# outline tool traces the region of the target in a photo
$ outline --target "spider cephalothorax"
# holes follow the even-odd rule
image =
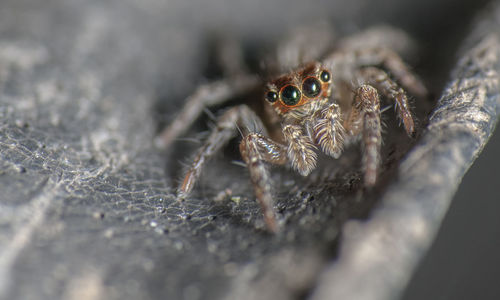
[[[282,119],[281,126],[285,141],[289,146],[287,155],[292,165],[301,175],[306,176],[316,167],[316,150],[318,146],[326,154],[336,158],[341,154],[343,143],[343,130],[339,107],[335,102],[330,101],[332,76],[329,71],[316,62],[309,64],[302,68],[290,72],[271,81],[266,85],[267,89],[265,97]]]
[[[266,100],[273,105],[277,113],[283,116],[295,112],[298,114],[307,113],[306,104],[322,99],[328,98],[331,94],[331,86],[330,88],[331,76],[329,71],[321,67],[320,63],[311,63],[305,67],[291,72],[277,78],[271,81],[267,84]]]
[[[346,45],[326,55],[324,59],[305,64],[299,59],[297,68],[267,82],[264,86],[264,96],[257,109],[251,109],[252,105],[243,104],[226,110],[218,119],[216,126],[196,156],[178,191],[181,198],[186,197],[192,189],[206,161],[237,133],[241,133],[240,153],[248,168],[257,199],[261,206],[268,229],[274,232],[279,229],[274,211],[269,173],[266,164],[284,165],[289,164],[302,175],[307,176],[316,166],[317,152],[320,151],[336,159],[342,154],[344,144],[360,141],[362,148],[362,166],[364,174],[364,185],[368,187],[375,185],[379,171],[381,143],[380,104],[380,94],[386,99],[394,102],[398,116],[402,121],[408,135],[413,135],[415,131],[413,117],[409,107],[406,94],[400,84],[416,96],[424,96],[427,90],[412,73],[397,54],[386,47],[378,45],[371,46],[364,44],[367,33],[363,33],[338,44]],[[236,78],[217,82],[201,88],[189,98],[185,107],[174,121],[160,136],[163,146],[168,145],[200,114],[204,106],[220,103],[240,93],[259,89],[258,77],[240,74]],[[300,51],[291,51],[283,57],[300,57],[293,53],[303,53],[303,59],[314,44],[296,45],[305,48]],[[348,93],[339,91],[347,86]],[[395,78],[389,77],[386,71],[390,72]]]

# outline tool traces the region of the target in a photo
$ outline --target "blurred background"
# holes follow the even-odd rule
[[[497,282],[500,277],[500,239],[497,238],[500,233],[500,218],[496,215],[500,208],[500,198],[497,191],[499,172],[498,152],[500,154],[500,135],[497,130],[484,150],[465,176],[456,194],[436,239],[433,245],[418,269],[406,291],[403,299],[496,299],[500,293],[500,287]]]

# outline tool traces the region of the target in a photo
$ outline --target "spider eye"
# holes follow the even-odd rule
[[[317,96],[320,93],[321,89],[321,85],[319,81],[315,78],[311,77],[305,79],[302,85],[302,89],[305,95],[306,96],[310,98]]]
[[[329,72],[325,70],[323,70],[320,75],[320,79],[324,82],[328,82],[330,80],[331,76]]]
[[[289,86],[284,87],[281,92],[281,98],[284,104],[290,106],[296,105],[300,100],[301,96],[301,94],[300,90],[296,87],[292,85],[287,85]]]
[[[278,98],[278,94],[276,92],[270,91],[266,94],[266,100],[272,103],[276,101]]]

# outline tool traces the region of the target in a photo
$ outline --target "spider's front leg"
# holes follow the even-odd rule
[[[306,123],[306,126],[308,133],[325,154],[338,159],[343,150],[345,131],[341,121],[341,111],[337,103],[331,103],[331,104],[313,114],[312,118]]]
[[[229,109],[218,118],[215,125],[205,143],[199,150],[193,161],[185,174],[182,184],[178,190],[178,196],[182,198],[186,197],[192,190],[204,167],[206,162],[225,145],[232,138],[237,134],[237,130],[239,127],[244,135],[251,131],[250,127],[255,131],[266,131],[261,121],[250,108],[245,105],[241,105]]]
[[[287,150],[287,156],[293,168],[303,176],[309,175],[316,166],[317,156],[316,151],[316,147],[313,143],[310,136],[304,133],[301,125],[295,124],[290,124],[285,120],[282,129],[284,137],[288,145]]]
[[[370,187],[376,183],[378,171],[380,163],[381,139],[380,110],[380,99],[377,90],[370,85],[361,85],[356,91],[352,109],[349,116],[346,120],[344,127],[350,134],[355,135],[362,134],[362,139],[363,155],[362,162],[364,173],[364,182],[365,186]]]
[[[227,110],[217,121],[216,126],[205,143],[198,152],[193,162],[187,171],[182,184],[178,190],[178,195],[182,198],[187,196],[192,190],[207,160],[211,157],[227,143],[237,132],[239,127],[244,137],[240,145],[240,151],[242,156],[248,167],[257,198],[263,212],[266,224],[270,231],[276,232],[278,228],[273,207],[269,172],[265,166],[265,162],[281,165],[287,163],[286,147],[257,132],[265,132],[265,129],[261,121],[253,111],[245,105],[241,105]]]
[[[271,232],[277,232],[279,228],[276,219],[273,204],[269,172],[266,167],[265,162],[281,165],[285,164],[288,160],[286,147],[273,141],[269,138],[257,133],[253,132],[247,134],[240,143],[240,151],[243,158],[246,163],[249,170],[252,183],[253,184],[257,199],[261,207],[267,227]]]

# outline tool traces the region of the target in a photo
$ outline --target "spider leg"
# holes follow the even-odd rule
[[[397,53],[387,48],[379,47],[351,49],[348,48],[341,49],[326,58],[324,62],[325,66],[332,70],[333,74],[339,73],[340,78],[349,80],[353,78],[352,70],[356,70],[368,66],[379,66],[386,70],[410,92],[419,97],[425,97],[428,93],[426,88],[420,80],[410,70]]]
[[[380,162],[381,138],[380,111],[380,99],[376,88],[366,84],[359,87],[356,91],[354,98],[353,106],[349,116],[344,125],[347,131],[351,134],[355,135],[362,134],[362,139],[363,155],[362,162],[364,173],[364,182],[367,187],[373,186],[376,182]]]
[[[231,138],[237,134],[237,129],[240,129],[244,137],[240,145],[240,151],[244,161],[247,164],[258,201],[262,209],[267,227],[274,233],[278,230],[272,202],[270,179],[269,173],[264,163],[267,162],[274,164],[282,165],[287,162],[286,147],[257,132],[265,133],[265,128],[261,121],[253,111],[245,105],[241,105],[230,109],[223,114],[218,120],[215,128],[210,135],[206,142],[199,151],[190,167],[186,173],[182,184],[178,190],[179,197],[186,197],[192,190],[196,181],[200,175],[206,161],[225,145]]]
[[[242,75],[230,80],[222,80],[200,86],[193,94],[186,99],[186,103],[182,109],[170,125],[159,134],[155,140],[155,144],[161,148],[167,148],[180,135],[184,133],[202,112],[205,107],[222,103],[239,94],[241,94],[258,87],[260,81],[257,76],[247,75]]]
[[[408,100],[405,92],[397,83],[390,79],[386,72],[380,69],[373,67],[367,67],[359,70],[360,77],[366,80],[365,84],[370,85],[374,87],[388,98],[395,101],[399,118],[402,120],[406,131],[409,136],[412,136],[415,132],[415,126],[411,111],[409,107]]]
[[[288,145],[287,150],[287,156],[292,165],[293,168],[303,176],[307,176],[316,166],[317,161],[316,146],[314,145],[310,135],[304,132],[301,125],[297,124],[287,124],[285,120],[282,129],[284,137]]]
[[[286,149],[284,145],[279,144],[264,136],[255,132],[251,132],[246,135],[240,144],[240,151],[243,158],[246,163],[249,170],[251,179],[257,199],[260,205],[264,216],[264,220],[268,228],[272,232],[277,232],[279,228],[277,223],[273,206],[269,171],[266,167],[265,162],[269,162],[275,164],[285,164],[288,160]]]
[[[239,107],[235,107],[228,110],[217,119],[216,125],[204,145],[199,150],[192,163],[187,171],[181,186],[178,189],[178,196],[182,198],[188,195],[192,190],[207,160],[225,145],[230,139],[236,135],[236,123],[238,120],[240,112]]]
[[[267,134],[261,121],[254,112],[244,105],[239,122],[243,137],[239,147],[241,155],[247,166],[257,199],[261,207],[267,228],[272,232],[277,232],[279,228],[276,219],[273,203],[270,175],[265,163],[269,163],[277,165],[283,165],[288,162],[287,147],[274,141],[263,134]]]
[[[180,198],[187,196],[192,190],[196,181],[199,177],[206,162],[211,157],[218,151],[232,138],[236,135],[239,128],[244,136],[249,133],[252,127],[254,131],[265,132],[265,128],[260,119],[256,116],[254,112],[245,105],[241,105],[229,109],[217,119],[215,127],[203,146],[198,151],[198,152],[186,173],[182,184],[177,191]],[[269,161],[273,161],[273,157],[269,157]]]
[[[342,152],[343,148],[345,132],[341,122],[341,113],[339,105],[335,103],[331,103],[331,104],[315,113],[309,122],[306,123],[306,127],[308,134],[322,150],[326,154],[335,158],[338,158]]]

